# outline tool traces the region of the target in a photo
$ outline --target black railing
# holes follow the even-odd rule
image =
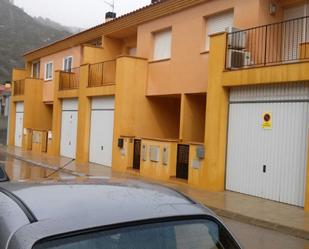
[[[226,65],[226,69],[236,69],[246,67],[253,67],[271,65],[286,63],[293,63],[309,59],[309,16],[308,16],[277,23],[261,26],[244,30],[235,31],[227,34],[227,42]]]
[[[68,71],[61,71],[60,74],[59,90],[64,90],[77,89],[79,88],[80,74],[80,69],[79,67],[77,68],[73,68]]]
[[[91,87],[97,87],[111,84],[115,84],[116,66],[116,60],[109,60],[111,61],[107,61],[99,63],[89,65],[89,75],[88,86]]]

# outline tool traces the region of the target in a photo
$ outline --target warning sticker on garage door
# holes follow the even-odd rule
[[[272,113],[270,112],[267,112],[263,113],[263,120],[262,125],[263,129],[272,129]]]

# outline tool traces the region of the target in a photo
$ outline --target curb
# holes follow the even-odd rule
[[[299,238],[309,240],[309,232],[304,230],[299,229],[290,227],[288,226],[282,225],[272,222],[254,218],[249,216],[244,215],[230,211],[221,209],[207,205],[206,203],[202,203],[209,208],[219,216],[220,216],[234,220],[240,222],[268,229]]]

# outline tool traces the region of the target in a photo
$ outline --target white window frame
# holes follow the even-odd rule
[[[211,15],[205,17],[205,27],[206,33],[204,49],[208,52],[210,48],[210,35],[220,32],[224,32],[226,30],[220,30],[213,32],[212,33],[209,29],[209,21],[210,19],[225,15],[230,14],[234,15],[233,16],[233,23],[231,24],[233,27],[235,20],[235,18],[234,9],[230,9],[222,12],[215,13]]]
[[[45,81],[52,80],[53,80],[53,68],[54,62],[52,61],[48,61],[50,62],[45,63],[45,67],[44,76]],[[49,64],[51,64],[51,73],[49,78],[47,74],[47,69]]]
[[[41,62],[39,61],[33,61],[31,67],[31,78],[35,77],[34,76],[34,64],[39,64],[38,71],[38,76],[40,79],[40,73],[41,69],[40,71],[41,67],[40,69],[41,65]]]
[[[71,66],[70,70],[72,70],[73,66],[73,56],[67,56],[63,58],[63,69],[62,67],[63,71],[66,71],[65,64],[66,60],[71,59]]]
[[[171,59],[172,53],[172,28],[170,27],[168,28],[167,28],[153,32],[153,53],[152,57],[153,61],[166,60]],[[157,50],[163,49],[161,47],[160,49],[158,42],[157,44],[156,39],[158,39],[158,35],[161,35],[165,33],[169,33],[169,48],[166,48],[167,51],[164,51],[162,56],[158,55],[161,53]],[[161,52],[162,54],[162,51]],[[164,54],[165,53],[167,54]]]

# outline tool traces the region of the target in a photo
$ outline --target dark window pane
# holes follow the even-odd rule
[[[34,249],[224,249],[234,249],[239,248],[231,238],[225,229],[213,221],[209,220],[193,220],[189,221],[182,221],[166,222],[129,227],[85,234],[77,236],[64,238],[52,241],[41,242],[34,246]]]

